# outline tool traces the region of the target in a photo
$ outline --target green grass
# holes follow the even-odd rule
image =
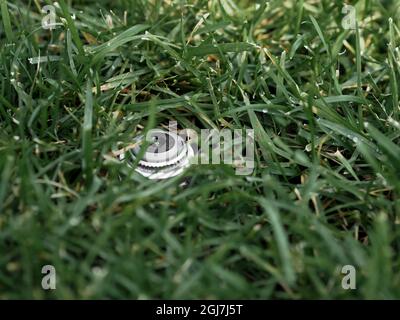
[[[26,0],[0,1],[0,298],[143,298],[246,298],[269,299],[330,298],[400,298],[400,199],[400,115],[399,102],[400,54],[399,3],[395,1],[361,0],[351,2],[357,9],[357,31],[344,30],[341,26],[343,1],[326,0],[275,0],[255,6],[255,1],[223,0],[172,0],[60,1],[56,20],[65,24],[52,32],[41,29],[41,6],[52,1]],[[174,118],[181,128],[254,129],[257,143],[256,169],[251,177],[236,176],[233,168],[227,165],[194,165],[182,176],[159,182],[147,180],[111,156],[112,150],[129,145],[140,130],[164,125]],[[41,288],[41,267],[48,263],[57,269],[57,289],[48,293]],[[357,290],[346,291],[341,288],[341,267],[350,264],[357,269]],[[41,55],[61,55],[61,61],[31,65],[27,59]],[[190,185],[184,189],[178,186],[189,177]]]

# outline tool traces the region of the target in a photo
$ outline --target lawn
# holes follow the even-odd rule
[[[396,1],[360,0],[351,2],[352,8],[337,0],[275,0],[267,1],[235,0],[59,0],[52,13],[40,11],[53,1],[27,0],[0,1],[0,299],[52,299],[129,299],[309,299],[400,298],[400,119],[399,96],[400,70],[400,3]],[[180,129],[253,129],[256,143],[255,172],[246,176],[236,175],[232,165],[193,165],[180,176],[160,181],[149,180],[112,155],[114,150],[128,146],[141,131],[168,125],[174,119]],[[53,265],[56,271],[56,290],[42,290],[42,269],[44,265]],[[342,268],[350,264],[356,272],[356,290],[342,288]],[[56,18],[57,28],[43,29],[43,19]]]

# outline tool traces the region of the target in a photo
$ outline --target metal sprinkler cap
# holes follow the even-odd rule
[[[131,159],[126,159],[135,162],[140,153],[141,149],[146,141],[150,143],[138,164],[136,171],[146,177],[157,180],[170,178],[181,174],[190,164],[190,158],[194,156],[194,151],[190,145],[181,137],[177,133],[166,131],[159,129],[154,129],[149,131],[146,138],[142,135],[136,138],[135,141],[136,146],[128,152]],[[124,160],[126,155],[123,152],[120,156],[120,160]]]

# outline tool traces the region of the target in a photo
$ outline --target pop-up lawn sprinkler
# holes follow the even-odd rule
[[[131,165],[137,162],[137,158],[139,157],[143,147],[146,147],[146,141],[149,143],[135,170],[142,175],[151,179],[156,179],[158,180],[170,178],[181,174],[190,164],[190,158],[194,156],[194,151],[190,145],[180,136],[177,133],[166,131],[159,129],[153,129],[147,133],[147,139],[143,134],[135,139],[135,147],[126,152],[119,155],[120,160],[126,160]]]

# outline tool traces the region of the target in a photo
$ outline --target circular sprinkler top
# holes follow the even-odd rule
[[[130,164],[134,163],[141,154],[142,148],[146,146],[146,142],[149,143],[135,170],[142,175],[151,179],[167,179],[178,175],[182,173],[186,167],[190,165],[189,160],[194,154],[192,147],[181,137],[176,133],[159,129],[155,129],[148,132],[147,137],[141,135],[135,139],[135,147],[127,152],[127,154],[123,153],[120,156],[120,160],[128,160]]]

